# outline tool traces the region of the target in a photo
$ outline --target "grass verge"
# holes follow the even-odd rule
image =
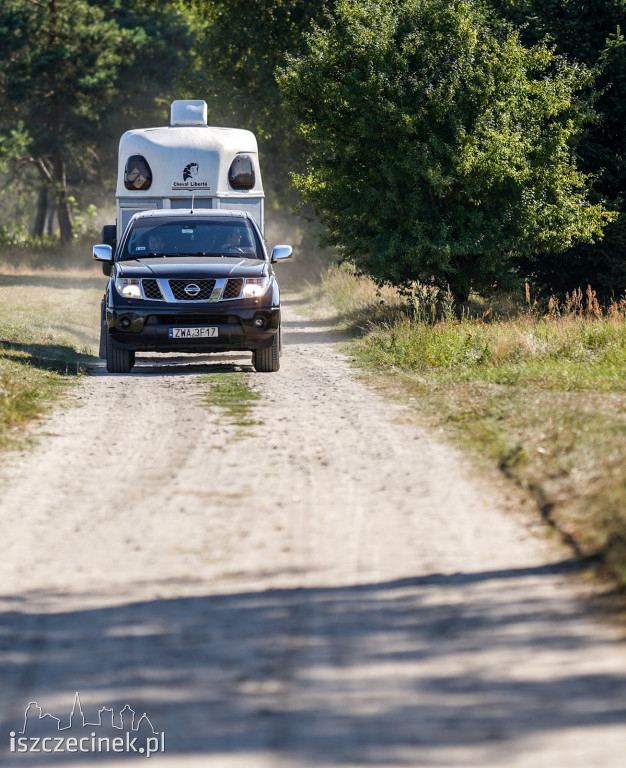
[[[11,269],[0,274],[0,448],[15,447],[24,441],[23,425],[37,416],[73,383],[77,382],[93,360],[97,339],[99,306],[102,280],[89,272],[62,272],[51,270],[26,273]]]
[[[600,562],[599,571],[626,587],[626,326],[624,304],[614,306],[610,316],[603,316],[590,294],[587,302],[579,296],[561,308],[552,303],[546,315],[531,307],[506,308],[505,312],[490,306],[474,306],[474,312],[460,320],[449,313],[441,319],[441,306],[425,306],[424,297],[383,296],[369,281],[336,267],[326,274],[320,291],[333,306],[342,310],[344,327],[359,331],[348,347],[355,363],[376,378],[389,394],[411,400],[422,418],[455,434],[469,449],[523,488],[536,502],[541,514],[580,555]]]

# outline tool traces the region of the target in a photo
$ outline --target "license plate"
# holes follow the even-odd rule
[[[174,327],[169,329],[169,338],[191,339],[200,338],[212,338],[218,336],[218,327]]]

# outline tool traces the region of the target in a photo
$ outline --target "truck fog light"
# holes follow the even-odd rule
[[[254,325],[259,328],[260,328],[264,327],[265,323],[265,322],[263,318],[257,317],[254,321]]]
[[[122,328],[126,329],[130,327],[131,323],[131,321],[127,318],[123,318],[120,323],[122,327]]]

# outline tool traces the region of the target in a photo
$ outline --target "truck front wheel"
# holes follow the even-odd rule
[[[135,362],[135,352],[130,350],[117,348],[113,346],[111,338],[107,331],[106,336],[106,368],[109,373],[130,373]]]
[[[99,359],[106,359],[106,338],[108,333],[105,316],[105,304],[104,299],[101,302],[101,313],[100,330],[99,353]]]
[[[266,348],[253,351],[253,366],[257,372],[277,372],[280,367],[280,329],[273,337],[271,345]]]

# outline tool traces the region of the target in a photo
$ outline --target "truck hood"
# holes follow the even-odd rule
[[[130,278],[169,278],[188,279],[242,277],[260,277],[267,273],[267,262],[255,259],[243,259],[236,257],[209,257],[182,256],[172,257],[129,260],[116,262],[115,267],[118,276]]]

